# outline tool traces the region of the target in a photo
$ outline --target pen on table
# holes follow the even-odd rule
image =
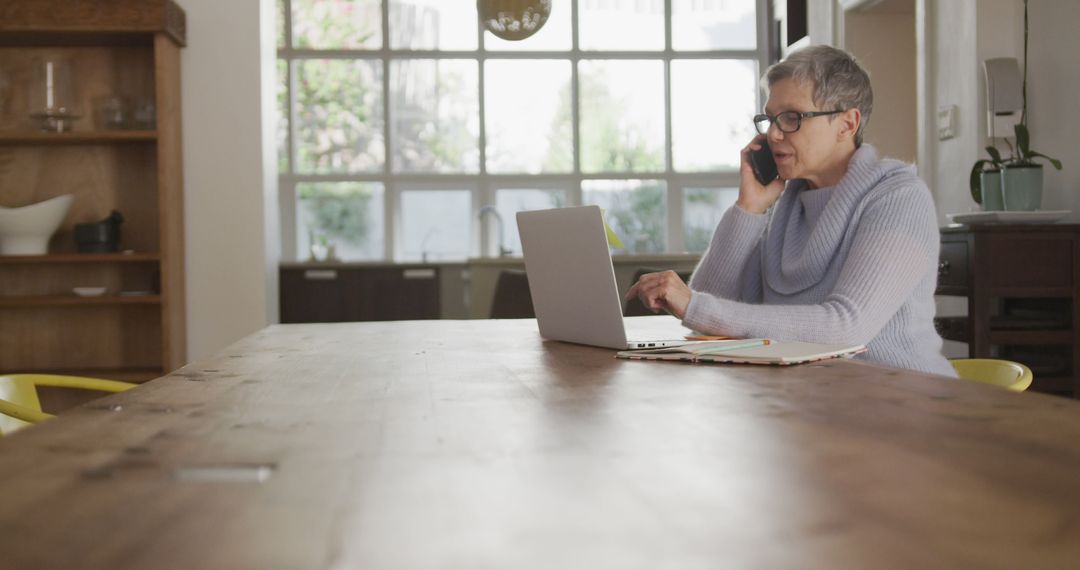
[[[722,353],[728,351],[755,347],[769,345],[771,341],[768,339],[749,339],[743,342],[733,342],[722,346],[707,348],[699,351],[700,354],[711,354]]]

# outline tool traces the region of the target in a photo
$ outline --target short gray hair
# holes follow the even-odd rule
[[[822,110],[845,110],[856,108],[861,112],[861,122],[854,139],[856,148],[862,145],[864,127],[868,124],[873,108],[873,93],[869,76],[852,55],[843,50],[824,45],[815,45],[797,50],[781,61],[769,67],[762,79],[763,88],[769,89],[780,80],[791,78],[800,83],[810,82],[813,90],[812,100]]]

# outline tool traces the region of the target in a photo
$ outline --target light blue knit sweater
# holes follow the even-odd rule
[[[692,296],[683,323],[692,329],[715,334],[830,343],[865,344],[869,350],[859,358],[896,367],[950,376],[956,374],[941,352],[942,340],[932,325],[940,239],[931,194],[912,166],[893,160],[881,160],[872,146],[864,143],[853,155],[846,174],[836,186],[810,190],[804,180],[792,180],[768,214],[752,214],[734,205],[724,215],[691,281]]]

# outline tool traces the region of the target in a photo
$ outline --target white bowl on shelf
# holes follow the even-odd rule
[[[77,295],[83,297],[95,297],[104,295],[107,289],[106,287],[74,287],[73,292]]]
[[[47,253],[49,239],[63,220],[73,200],[73,195],[67,194],[23,207],[15,208],[0,207],[0,255],[43,255]]]

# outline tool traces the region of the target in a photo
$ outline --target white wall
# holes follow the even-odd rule
[[[917,148],[916,77],[916,48],[914,0],[907,0],[905,6],[909,11],[882,12],[876,11],[856,11],[846,13],[843,28],[843,47],[853,54],[871,77],[874,93],[874,108],[864,134],[865,140],[874,145],[881,155],[915,163]]]
[[[937,109],[953,104],[958,108],[955,138],[939,141],[932,130],[923,134],[931,157],[929,171],[921,174],[935,196],[940,221],[945,222],[945,212],[966,212],[973,206],[968,189],[968,169],[975,160],[982,138],[978,131],[978,65],[976,61],[976,0],[954,0],[947,2],[927,2],[927,24],[931,29],[926,32],[929,52],[928,78],[931,84],[930,93],[932,100],[925,102],[927,112],[933,117]]]
[[[186,238],[188,361],[203,359],[238,339],[265,326],[273,317],[268,308],[276,306],[276,290],[267,267],[276,266],[276,235],[267,236],[267,231],[275,231],[266,219],[276,219],[277,199],[268,199],[266,193],[276,193],[276,175],[267,167],[263,132],[266,99],[273,101],[273,89],[263,89],[264,76],[260,62],[260,30],[265,21],[260,16],[260,0],[179,0],[187,15],[188,45],[182,52],[182,80]],[[261,0],[272,11],[273,0]],[[268,51],[272,66],[274,51]],[[274,136],[264,137],[273,145]]]
[[[1080,144],[1076,135],[1080,132],[1080,112],[1077,107],[1080,90],[1080,34],[1076,33],[1080,25],[1080,2],[1073,0],[1031,0],[1029,7],[1030,32],[1029,45],[1029,117],[1028,124],[1032,134],[1032,149],[1062,160],[1064,169],[1060,172],[1045,166],[1043,209],[1072,209],[1072,220],[1080,220]]]
[[[930,135],[927,142],[933,155],[933,169],[923,175],[934,192],[941,221],[945,221],[944,213],[969,211],[977,207],[969,196],[967,176],[974,161],[986,155],[983,148],[991,142],[986,136],[985,91],[981,62],[990,57],[1023,57],[1022,33],[1023,15],[1021,0],[956,0],[928,2],[931,69],[933,100],[928,102],[930,112],[948,103],[958,105],[960,123],[957,138],[940,142]],[[1034,149],[1063,160],[1065,168],[1060,172],[1046,167],[1043,203],[1044,209],[1072,209],[1074,220],[1080,219],[1080,147],[1075,141],[1074,133],[1080,132],[1080,113],[1074,112],[1076,95],[1080,90],[1080,74],[1076,71],[1080,56],[1080,38],[1075,31],[1080,21],[1080,3],[1073,0],[1030,0],[1030,19],[1028,96],[1029,100],[1029,124]],[[1005,145],[999,144],[1004,154],[1008,154]]]
[[[946,213],[977,210],[968,190],[968,174],[974,161],[986,155],[984,149],[990,142],[985,135],[985,93],[982,60],[993,57],[1022,57],[1022,0],[917,0],[916,25],[919,73],[927,79],[921,89],[920,113],[927,113],[920,138],[920,174],[934,192],[941,224],[947,222]],[[1080,56],[1080,36],[1074,32],[1080,20],[1080,3],[1075,0],[1030,0],[1031,27],[1029,53],[1029,124],[1032,134],[1032,147],[1064,161],[1064,171],[1045,169],[1044,209],[1072,209],[1074,220],[1080,220],[1080,148],[1071,134],[1080,131],[1080,113],[1073,112],[1075,94],[1080,93],[1080,73],[1076,72]],[[842,19],[843,5],[873,5],[855,0],[809,0],[818,17],[810,20],[814,43],[837,43],[836,19]],[[955,138],[939,142],[934,124],[936,109],[956,104],[958,113]],[[834,16],[830,27],[828,13]]]

